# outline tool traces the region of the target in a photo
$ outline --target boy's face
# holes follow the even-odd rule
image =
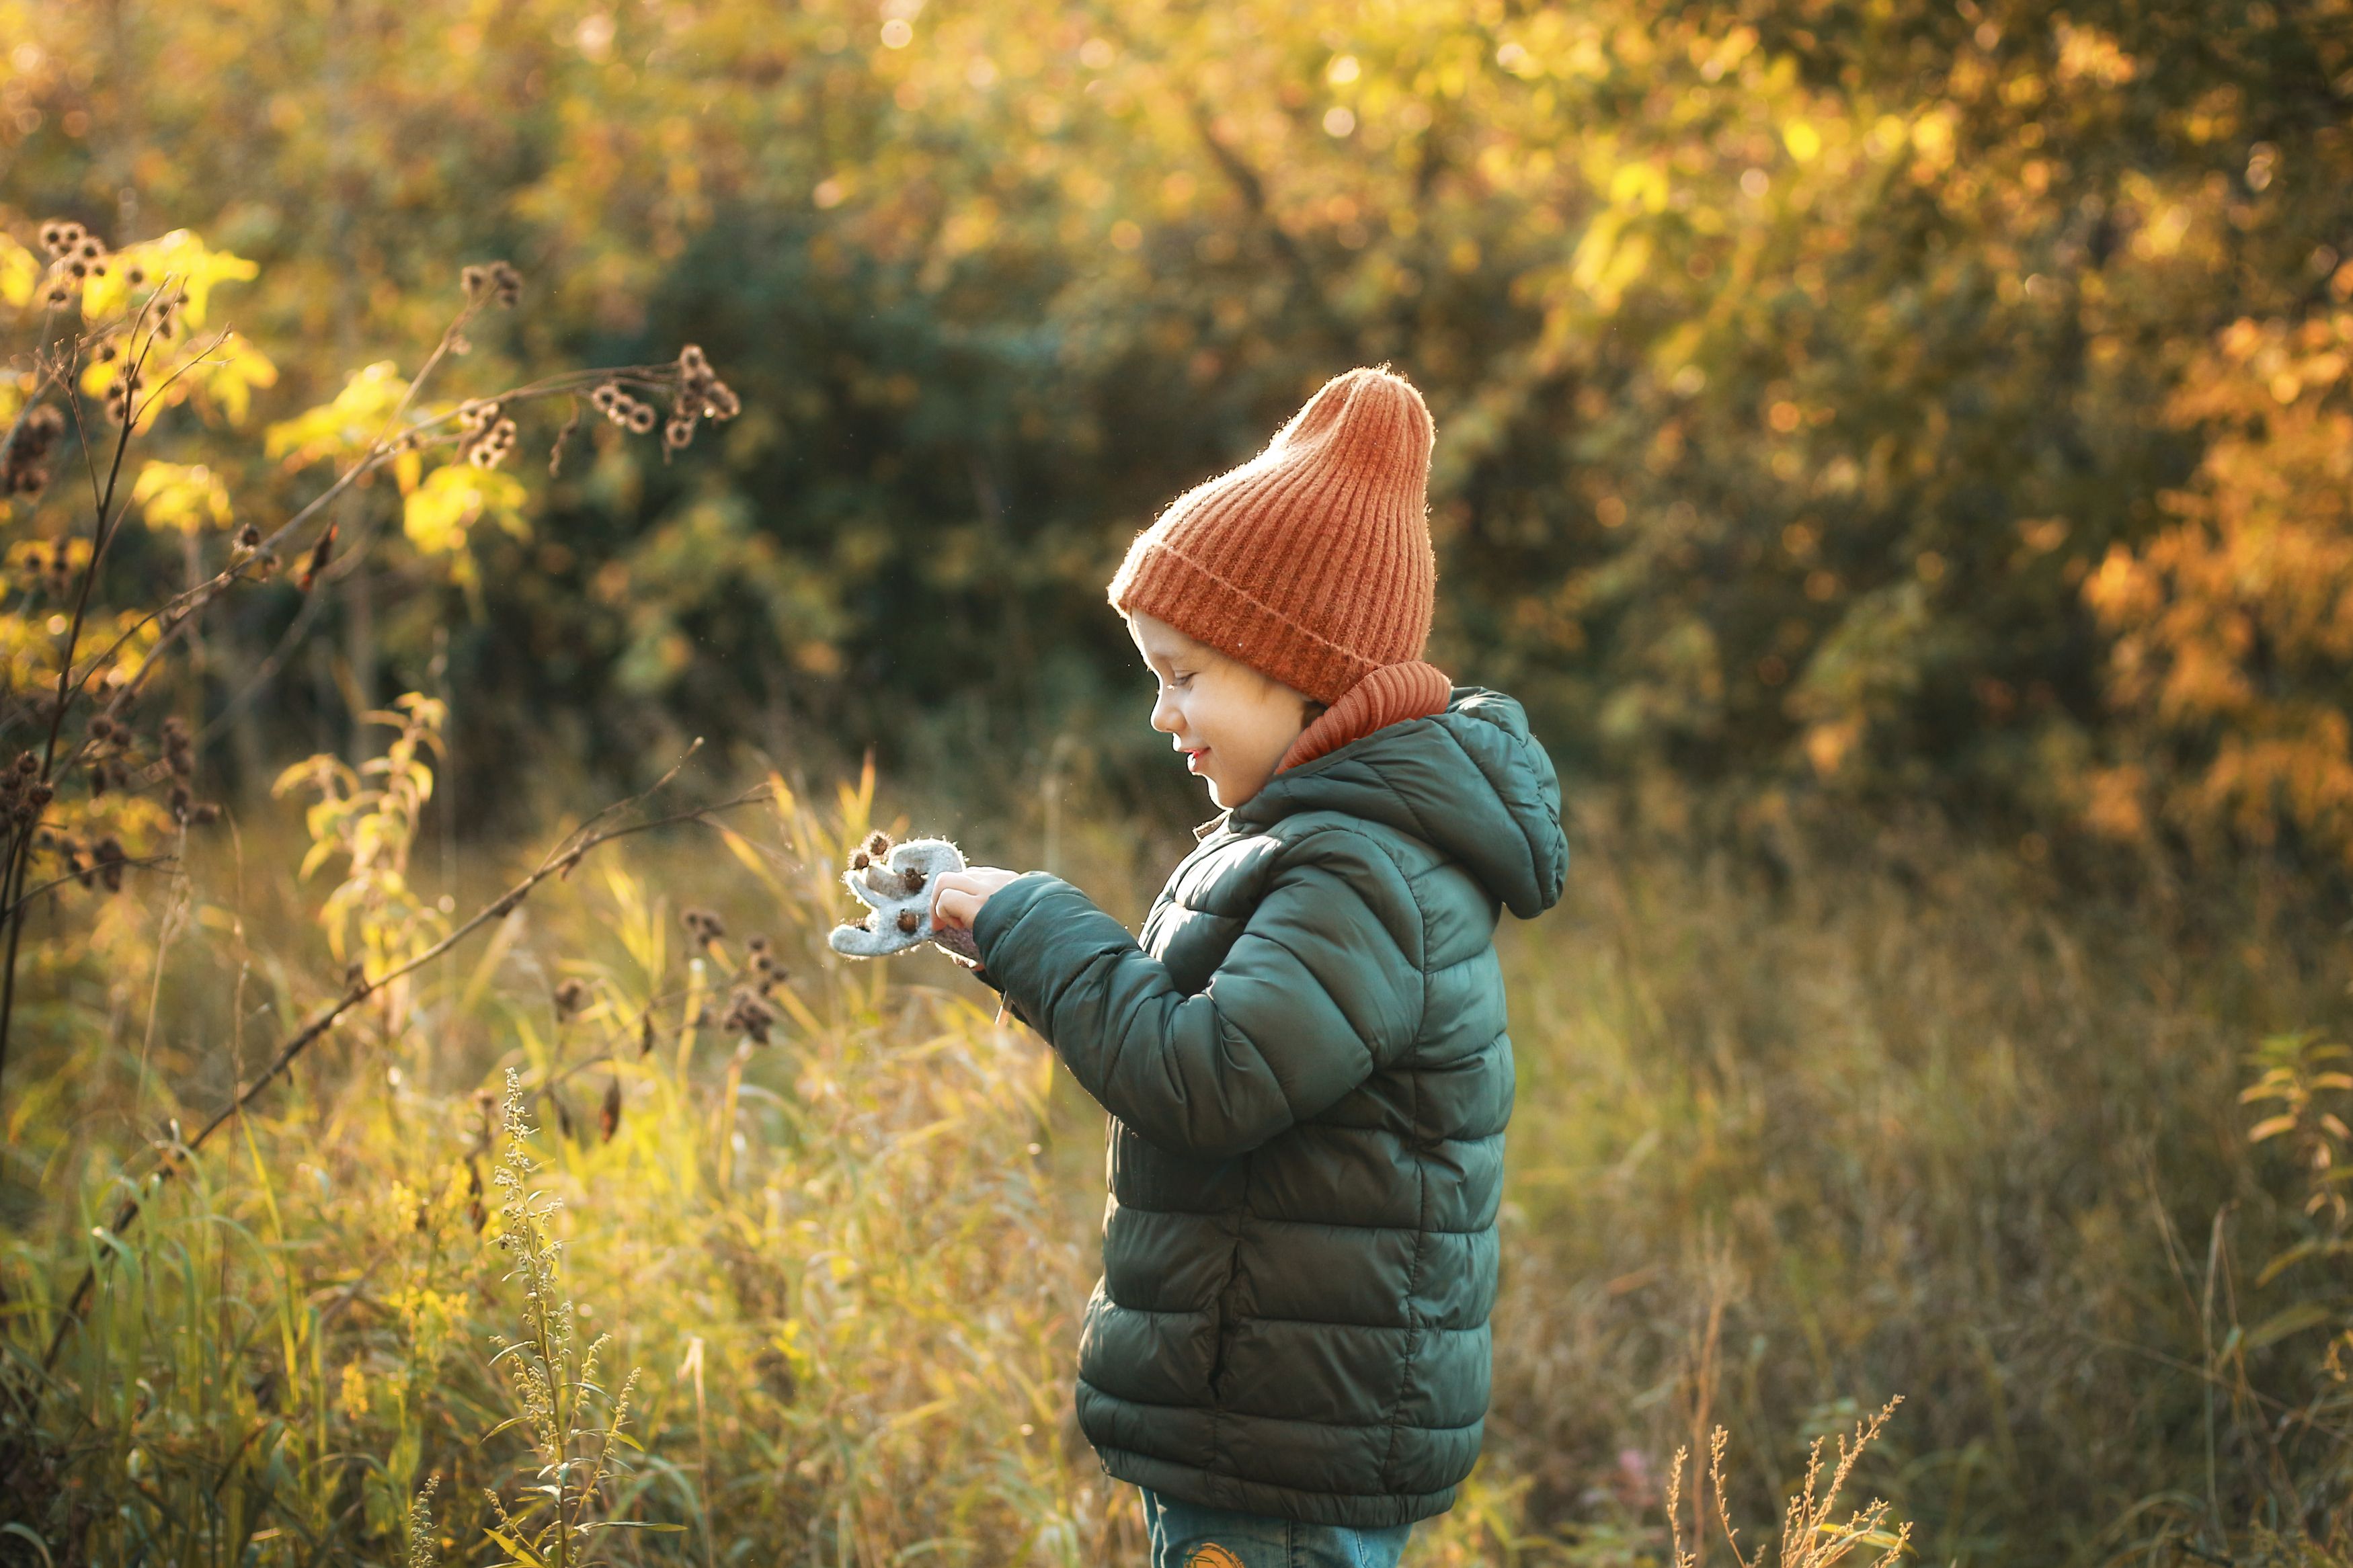
[[[1187,753],[1187,770],[1208,779],[1213,803],[1225,809],[1239,806],[1261,791],[1305,723],[1305,695],[1197,640],[1155,617],[1139,613],[1126,616],[1131,635],[1159,684],[1150,721],[1155,729],[1172,735],[1176,749]]]

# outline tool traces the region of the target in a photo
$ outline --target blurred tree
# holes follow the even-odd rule
[[[1131,533],[1184,486],[1249,454],[1315,384],[1349,363],[1388,361],[1424,387],[1439,417],[1440,661],[1523,697],[1573,763],[1944,801],[2056,823],[2096,808],[2149,740],[2108,707],[2110,636],[2084,595],[2094,566],[2183,524],[2163,499],[2200,475],[2215,433],[2198,388],[2232,363],[2220,338],[2241,318],[2293,324],[2327,310],[2353,234],[2353,2],[2203,7],[1813,0],[1259,6],[816,4],[784,11],[739,0],[63,7],[0,0],[0,200],[109,226],[166,212],[297,285],[246,329],[283,368],[289,410],[333,395],[321,377],[420,336],[451,258],[514,254],[543,297],[466,371],[490,379],[525,356],[631,360],[704,342],[746,396],[715,464],[655,466],[596,432],[525,534],[474,530],[472,584],[380,561],[342,602],[347,644],[416,683],[447,625],[459,763],[549,734],[625,767],[678,731],[933,762],[978,739],[963,777],[1008,787],[1061,732],[1116,767],[1156,757],[1102,586]]]

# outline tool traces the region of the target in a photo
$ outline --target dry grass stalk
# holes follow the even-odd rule
[[[1771,1563],[1781,1568],[1831,1568],[1861,1549],[1879,1551],[1873,1568],[1886,1568],[1899,1560],[1908,1546],[1912,1527],[1908,1522],[1890,1525],[1891,1504],[1876,1498],[1841,1521],[1834,1517],[1839,1500],[1862,1452],[1877,1436],[1901,1399],[1899,1394],[1857,1426],[1852,1435],[1838,1436],[1835,1460],[1825,1481],[1823,1470],[1825,1436],[1813,1439],[1800,1490],[1786,1504],[1778,1553],[1752,1558],[1744,1553],[1724,1502],[1723,1462],[1729,1435],[1718,1426],[1710,1436],[1707,1482],[1715,1496],[1716,1517],[1726,1544],[1742,1568],[1761,1568]],[[1674,1568],[1697,1568],[1697,1542],[1686,1546],[1680,1516],[1683,1478],[1690,1449],[1679,1447],[1671,1466],[1666,1505],[1672,1533]]]

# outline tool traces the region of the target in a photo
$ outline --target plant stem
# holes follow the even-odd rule
[[[550,877],[565,877],[584,856],[604,844],[636,834],[684,822],[704,822],[719,813],[769,798],[771,786],[764,784],[721,802],[584,836],[581,828],[565,835],[532,872],[438,942],[380,976],[362,978],[339,998],[322,1006],[280,1049],[261,1074],[239,1090],[183,1148],[192,1156],[222,1127],[239,1114],[350,1010],[384,987],[437,960],[481,926],[504,917]],[[96,1283],[99,1263],[88,1267],[65,1307],[43,1361],[44,1371],[53,1367],[69,1331],[79,1320]],[[142,1198],[125,1199],[109,1229],[118,1238],[143,1212]],[[649,790],[596,814],[593,821],[652,795],[677,774],[683,759]],[[168,1181],[181,1171],[181,1156],[167,1156],[152,1175],[157,1181]]]

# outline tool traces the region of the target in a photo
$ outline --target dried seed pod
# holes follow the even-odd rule
[[[577,1014],[586,1006],[590,999],[590,989],[586,983],[578,977],[570,977],[562,982],[554,990],[553,1000],[559,1018],[568,1018]]]
[[[892,841],[885,832],[876,829],[871,832],[864,842],[864,847],[871,856],[879,858],[888,856],[892,847]]]
[[[600,1107],[599,1126],[603,1141],[609,1142],[615,1135],[620,1123],[622,1110],[622,1096],[617,1076],[608,1078],[608,1085]]]
[[[636,433],[642,434],[651,431],[657,421],[657,414],[649,404],[633,401],[627,414],[628,428]]]
[[[919,929],[922,923],[922,917],[914,910],[901,910],[896,921],[899,931],[911,934]]]
[[[119,840],[110,836],[103,838],[94,847],[93,855],[98,874],[110,892],[120,891],[126,857]]]
[[[926,875],[920,868],[909,867],[902,873],[902,881],[906,890],[910,894],[921,891],[926,881]]]
[[[775,1017],[774,1010],[757,994],[747,989],[739,989],[733,995],[729,1011],[722,1022],[722,1027],[745,1036],[761,1045],[768,1044]]]

